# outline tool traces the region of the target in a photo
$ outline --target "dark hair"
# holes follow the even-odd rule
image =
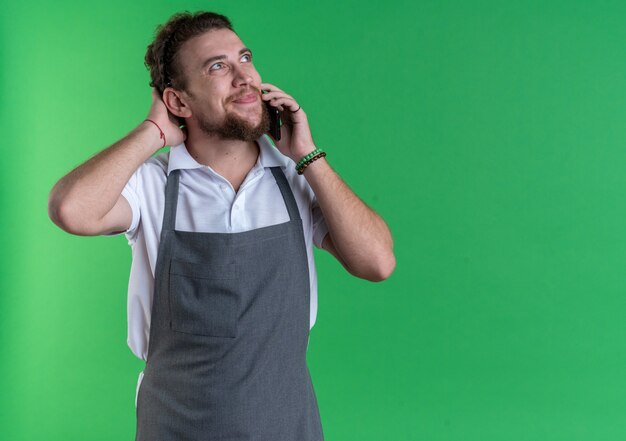
[[[181,46],[187,41],[212,29],[228,29],[234,32],[230,20],[225,16],[211,12],[200,11],[193,14],[189,12],[183,12],[175,14],[164,24],[157,26],[154,40],[147,48],[145,59],[145,65],[149,69],[151,78],[150,87],[156,87],[161,95],[166,87],[174,87],[184,90],[186,86],[186,79],[181,70],[177,54]]]

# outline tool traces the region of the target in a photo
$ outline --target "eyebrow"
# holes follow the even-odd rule
[[[202,70],[206,68],[206,66],[215,61],[225,59],[228,57],[225,55],[216,55],[218,56],[211,57],[207,59],[202,63],[201,68]],[[252,56],[252,51],[248,48],[243,48],[239,50],[239,55],[241,55],[244,53],[249,52]]]

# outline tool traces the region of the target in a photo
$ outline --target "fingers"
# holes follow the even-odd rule
[[[271,91],[261,95],[263,99],[269,100],[273,98],[283,97],[287,97],[293,100],[293,99],[294,98],[282,91]]]
[[[294,99],[290,97],[279,97],[277,98],[269,99],[265,99],[265,101],[269,101],[270,105],[277,108],[281,111],[288,110],[292,112],[296,112],[296,110],[300,107]]]
[[[294,98],[287,94],[281,91],[273,91],[262,95],[263,101],[269,102],[270,105],[277,108],[281,111],[287,109],[294,113],[300,106],[297,103]]]
[[[285,97],[295,101],[292,97],[283,91],[272,85],[268,83],[262,83],[261,86],[262,90],[266,90],[267,93],[262,94],[262,98],[267,101],[267,100],[271,100],[277,98]]]
[[[281,91],[282,93],[282,90],[270,83],[261,83],[261,88],[262,90],[273,91]]]

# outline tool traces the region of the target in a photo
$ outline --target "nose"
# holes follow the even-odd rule
[[[238,87],[247,85],[251,84],[253,80],[251,75],[247,70],[238,68],[240,69],[236,69],[233,79],[233,86]]]

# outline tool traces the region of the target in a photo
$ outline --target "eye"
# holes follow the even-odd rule
[[[252,55],[248,53],[243,55],[242,56],[241,58],[242,60],[247,57],[248,62],[251,62],[252,60]]]
[[[219,69],[215,67],[218,66],[223,66],[223,63],[219,62],[221,63],[216,63],[211,66],[209,70],[217,70]]]

